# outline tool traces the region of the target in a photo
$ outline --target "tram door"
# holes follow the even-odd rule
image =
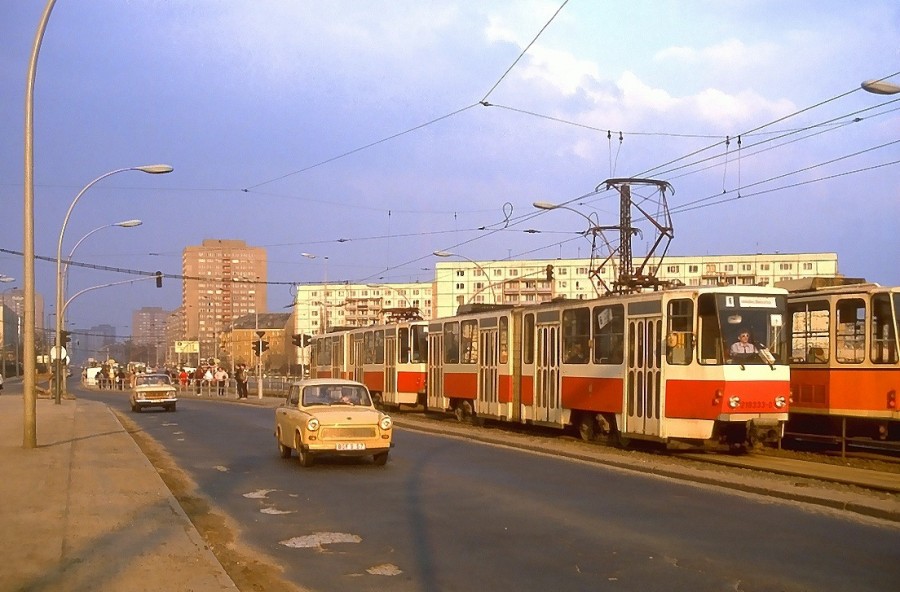
[[[448,406],[448,402],[444,395],[443,385],[444,381],[443,354],[443,334],[442,330],[439,326],[436,330],[429,329],[429,348],[427,382],[427,405],[429,409],[446,410]]]
[[[535,381],[535,389],[533,411],[534,420],[540,422],[558,422],[560,413],[559,362],[559,324],[541,325],[537,326]]]
[[[499,388],[498,360],[499,334],[497,327],[485,329],[479,331],[480,351],[478,386],[478,399],[476,403],[476,413],[481,414],[486,414],[497,416],[499,412],[498,392]]]
[[[330,377],[343,378],[345,377],[344,371],[343,348],[343,340],[347,337],[339,337],[328,339],[328,345],[331,349],[331,363],[332,365]]]
[[[364,383],[364,354],[363,339],[354,339],[352,342],[352,349],[353,347],[352,358],[353,362],[352,367],[352,380]]]
[[[385,401],[392,403],[397,403],[397,368],[396,335],[386,335],[384,345],[384,383],[382,395]]]
[[[660,379],[661,353],[660,334],[662,323],[661,317],[632,318],[628,325],[628,331],[626,393],[626,413],[625,432],[658,436],[660,432]]]

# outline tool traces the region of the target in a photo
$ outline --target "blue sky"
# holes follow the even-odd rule
[[[898,98],[863,93],[859,82],[900,72],[900,6],[894,1],[567,1],[536,1],[300,1],[58,0],[46,31],[38,65],[35,111],[36,254],[53,257],[65,212],[80,189],[106,171],[164,162],[176,167],[171,175],[118,174],[95,185],[79,200],[65,232],[64,253],[93,228],[127,219],[142,219],[140,228],[99,230],[78,247],[75,261],[118,268],[180,274],[182,248],[209,238],[240,239],[269,251],[270,309],[290,303],[290,282],[330,282],[430,281],[438,249],[481,260],[589,256],[584,219],[568,211],[537,212],[533,201],[564,203],[607,224],[617,223],[617,203],[610,193],[593,191],[607,177],[649,176],[670,182],[675,237],[669,253],[683,255],[837,251],[841,273],[900,285],[898,214],[900,210],[900,161]],[[0,249],[22,251],[24,85],[28,58],[44,1],[0,2],[0,148]],[[169,279],[159,291],[149,282],[91,292],[73,302],[68,315],[77,330],[108,322],[128,335],[131,311],[146,305],[174,309],[180,302],[180,283]],[[130,276],[82,267],[71,269],[69,293]],[[55,265],[36,262],[37,287],[52,309]],[[0,251],[0,273],[21,279],[22,258]],[[648,243],[646,235],[633,246],[639,255]]]

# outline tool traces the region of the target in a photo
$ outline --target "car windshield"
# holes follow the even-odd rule
[[[304,388],[302,400],[304,406],[323,405],[361,405],[368,406],[372,404],[367,390],[363,386],[349,385],[343,385],[323,384],[325,385],[308,386]]]
[[[171,382],[169,376],[165,375],[140,375],[136,377],[135,384],[137,386],[169,385]]]

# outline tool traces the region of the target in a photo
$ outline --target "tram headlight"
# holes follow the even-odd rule
[[[389,430],[392,426],[392,419],[388,416],[384,416],[380,421],[380,426],[382,430]]]
[[[314,417],[308,420],[306,426],[308,431],[314,432],[318,430],[320,425],[320,421]]]
[[[731,396],[730,398],[729,396],[728,404],[730,408],[734,409],[740,406],[740,397],[736,396]]]
[[[786,406],[787,402],[786,397],[784,396],[777,396],[775,399],[775,407],[779,409],[780,409]]]

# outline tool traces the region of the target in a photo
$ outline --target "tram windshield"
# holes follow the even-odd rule
[[[701,363],[712,364],[787,364],[787,342],[785,322],[786,299],[783,295],[739,294],[716,293],[701,295],[698,301],[698,310],[700,325],[699,356]]]

